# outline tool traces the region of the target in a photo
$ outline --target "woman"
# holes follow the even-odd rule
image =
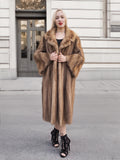
[[[51,140],[54,147],[59,147],[59,134],[61,138],[61,146],[60,157],[66,157],[70,148],[70,143],[71,141],[67,134],[66,129],[66,124],[72,124],[73,109],[75,89],[75,81],[82,66],[85,60],[83,51],[79,37],[77,36],[75,32],[68,28],[67,23],[66,15],[64,13],[62,9],[57,9],[53,16],[52,26],[51,29],[44,34],[41,39],[37,50],[35,51],[34,56],[35,62],[36,62],[39,74],[43,76],[42,83],[42,112],[43,120],[47,121],[54,125],[54,129],[51,132]]]

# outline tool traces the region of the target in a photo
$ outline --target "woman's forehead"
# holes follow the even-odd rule
[[[56,14],[56,16],[59,16],[64,15],[62,11],[58,11]]]

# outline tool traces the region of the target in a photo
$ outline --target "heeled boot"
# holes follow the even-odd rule
[[[58,141],[59,137],[59,129],[58,131],[55,127],[51,132],[51,140],[52,144],[55,148],[59,147],[59,139]]]
[[[64,158],[68,155],[68,151],[70,151],[70,143],[71,141],[68,137],[66,133],[64,136],[61,136],[61,148],[60,155],[63,159]]]

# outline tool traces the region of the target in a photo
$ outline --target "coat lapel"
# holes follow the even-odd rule
[[[67,47],[67,46],[71,45],[71,41],[72,43],[75,39],[75,35],[76,36],[75,32],[74,32],[68,28],[66,30],[65,36],[60,45],[59,50],[60,50]],[[57,52],[58,50],[58,46],[56,38],[55,29],[55,28],[50,30],[46,33],[45,38],[49,44],[53,46]]]

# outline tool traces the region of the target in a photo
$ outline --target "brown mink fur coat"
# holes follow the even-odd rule
[[[41,39],[38,48],[35,52],[34,55],[34,59],[37,65],[38,71],[41,76],[43,76],[42,79],[42,116],[43,120],[50,122],[52,124],[58,124],[61,126],[65,124],[70,124],[72,123],[73,111],[74,100],[75,90],[75,81],[83,64],[84,64],[85,59],[83,51],[80,40],[76,33],[69,28],[67,27],[65,31],[65,36],[61,43],[59,47],[58,46],[56,39],[56,34],[55,36],[56,29],[54,28],[51,29],[44,34]],[[57,54],[61,53],[60,52],[65,56],[67,61],[65,62],[51,61],[49,55],[56,50]]]

